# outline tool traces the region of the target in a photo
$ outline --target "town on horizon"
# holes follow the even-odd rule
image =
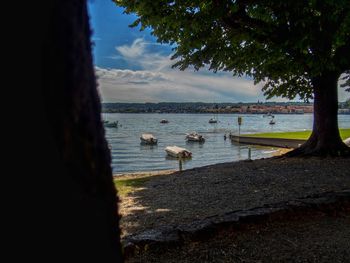
[[[266,114],[270,113],[279,114],[296,114],[313,113],[313,103],[301,102],[259,102],[253,103],[242,102],[236,103],[217,103],[195,102],[163,102],[153,103],[149,102],[141,103],[102,103],[102,112],[105,113],[231,113],[254,114]],[[339,114],[350,114],[350,98],[347,101],[339,103]]]

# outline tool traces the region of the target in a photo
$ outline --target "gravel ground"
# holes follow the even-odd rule
[[[159,262],[170,263],[181,262],[185,263],[228,262],[265,263],[276,262],[285,262],[344,263],[349,262],[350,256],[350,210],[342,214],[338,214],[337,217],[323,214],[315,214],[296,220],[292,219],[281,222],[270,222],[262,224],[249,226],[245,229],[237,232],[231,231],[227,231],[218,235],[214,238],[201,242],[187,244],[179,248],[155,250],[140,253],[127,260],[126,263],[147,262]]]
[[[241,209],[248,209],[268,204],[300,198],[310,195],[339,190],[350,189],[350,158],[309,158],[305,159],[293,158],[271,158],[251,161],[244,161],[219,164],[172,173],[168,172],[164,175],[158,173],[147,181],[144,186],[129,194],[121,200],[120,206],[122,237],[131,234],[165,225],[175,225],[191,222],[195,219],[199,219]],[[135,177],[143,175],[139,174]]]

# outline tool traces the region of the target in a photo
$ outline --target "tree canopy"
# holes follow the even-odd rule
[[[115,0],[118,6],[125,7],[125,13],[135,13],[139,17],[131,26],[141,25],[141,30],[151,26],[152,32],[161,43],[175,44],[173,59],[177,59],[174,66],[183,70],[192,65],[196,69],[207,66],[215,72],[219,70],[232,72],[236,76],[246,75],[252,77],[256,83],[264,81],[263,91],[267,97],[280,96],[292,99],[299,95],[301,99],[306,100],[313,97],[313,89],[311,80],[325,72],[336,72],[339,76],[344,72],[345,78],[349,79],[350,61],[350,0],[295,0],[291,1],[281,0],[187,0]]]

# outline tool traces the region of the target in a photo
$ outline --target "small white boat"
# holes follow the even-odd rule
[[[188,134],[186,134],[186,139],[187,141],[198,142],[204,142],[205,140],[205,138],[201,135],[196,132],[192,132]]]
[[[213,118],[212,117],[209,121],[209,123],[217,123],[217,120]]]
[[[276,122],[272,119],[273,120],[270,120],[269,124],[272,125],[276,124],[274,123]]]
[[[110,122],[108,121],[104,121],[104,125],[105,127],[114,128],[118,128],[118,121]]]
[[[159,122],[162,123],[168,123],[169,121],[165,119],[163,119]]]
[[[149,144],[154,145],[152,144],[157,144],[157,140],[158,141],[156,137],[155,138],[152,134],[146,133],[144,134],[142,134],[140,138],[141,142],[141,144]]]
[[[191,158],[192,154],[191,152],[184,148],[183,148],[176,146],[167,146],[165,149],[165,150],[169,156],[177,158]]]

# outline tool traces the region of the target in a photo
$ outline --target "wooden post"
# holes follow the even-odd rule
[[[240,133],[240,127],[242,123],[242,118],[240,115],[238,118],[239,131],[238,134],[238,144],[240,140],[239,141]]]

